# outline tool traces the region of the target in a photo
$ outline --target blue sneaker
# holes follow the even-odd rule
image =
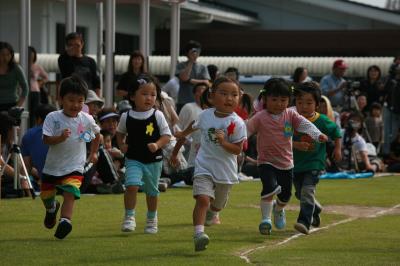
[[[271,234],[272,224],[270,219],[264,219],[264,221],[263,219],[259,225],[259,230],[260,234],[265,235],[269,235]]]
[[[276,206],[277,204],[275,200],[273,203],[273,208],[274,224],[277,229],[281,229],[285,228],[286,224],[286,219],[285,210],[283,209],[279,211],[276,210]]]
[[[200,233],[193,236],[195,237],[193,238],[195,247],[195,251],[202,251],[206,249],[208,244],[209,244],[209,237],[203,232]]]

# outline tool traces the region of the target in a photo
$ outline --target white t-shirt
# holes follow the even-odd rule
[[[83,173],[87,154],[86,149],[86,141],[90,141],[95,138],[95,134],[99,133],[100,129],[91,115],[83,112],[80,112],[77,117],[69,117],[64,114],[62,109],[48,114],[43,125],[43,135],[50,136],[60,136],[63,130],[67,128],[71,130],[71,135],[64,141],[58,144],[53,145],[49,145],[49,149],[47,155],[44,168],[43,173],[56,176],[62,176],[70,173],[76,171]]]
[[[127,114],[129,113],[129,116],[135,119],[144,120],[148,118],[153,114],[154,110],[153,108],[145,112],[137,112],[133,110],[129,110],[129,111],[122,114],[118,125],[117,132],[124,134],[128,134],[127,130],[126,125]],[[169,128],[168,124],[162,112],[158,110],[156,110],[155,115],[158,127],[160,131],[160,136],[165,135],[171,135],[171,132]]]
[[[235,112],[224,118],[216,117],[214,113],[216,108],[211,108],[206,110],[205,110],[200,114],[193,127],[199,129],[201,133],[201,144],[195,162],[195,167],[194,176],[203,175],[207,175],[212,177],[213,181],[217,183],[230,184],[238,183],[237,160],[237,156],[226,151],[217,141],[215,135],[215,130],[220,129],[224,131],[225,135],[225,139],[232,143],[237,143],[246,139],[246,127],[244,122]]]

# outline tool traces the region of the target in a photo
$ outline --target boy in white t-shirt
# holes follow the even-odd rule
[[[41,189],[41,198],[46,209],[46,215],[44,221],[45,228],[52,229],[56,225],[57,214],[60,204],[55,198],[57,190],[63,195],[64,199],[61,209],[60,221],[55,233],[55,237],[61,239],[65,238],[72,230],[71,220],[73,211],[74,201],[80,198],[80,188],[83,177],[84,165],[86,161],[86,143],[91,141],[91,148],[88,160],[94,164],[97,160],[97,154],[100,138],[100,129],[95,122],[92,116],[83,112],[82,109],[88,92],[86,83],[78,77],[74,75],[62,80],[60,86],[60,96],[63,109],[48,114],[44,122],[43,129],[43,140],[45,144],[49,145],[49,149],[43,170]]]

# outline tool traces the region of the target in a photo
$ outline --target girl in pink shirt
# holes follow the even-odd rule
[[[284,79],[278,78],[271,78],[265,84],[259,95],[259,101],[263,102],[263,109],[258,112],[247,123],[248,135],[257,134],[258,166],[263,187],[261,194],[261,200],[260,205],[262,216],[262,220],[259,226],[260,233],[266,235],[270,234],[272,229],[271,216],[273,211],[274,217],[274,224],[277,229],[284,229],[286,222],[284,207],[290,201],[293,176],[293,163],[292,142],[293,130],[310,135],[315,140],[323,142],[327,141],[327,136],[323,134],[310,122],[292,109],[287,109],[293,89]],[[273,201],[273,195],[277,195],[277,200]]]

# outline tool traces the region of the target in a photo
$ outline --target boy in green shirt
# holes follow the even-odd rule
[[[317,228],[320,224],[320,219],[319,215],[322,209],[321,205],[315,198],[315,194],[316,186],[319,180],[320,173],[325,169],[326,155],[326,144],[314,141],[307,135],[295,131],[293,139],[294,159],[294,178],[293,182],[296,190],[295,195],[300,201],[300,212],[296,223],[294,227],[301,233],[308,234],[311,225]],[[333,156],[336,161],[341,161],[341,132],[337,125],[326,116],[316,112],[321,96],[321,91],[317,82],[307,82],[298,85],[295,91],[296,107],[297,111],[315,125],[320,131],[328,136],[334,141],[335,145]]]

